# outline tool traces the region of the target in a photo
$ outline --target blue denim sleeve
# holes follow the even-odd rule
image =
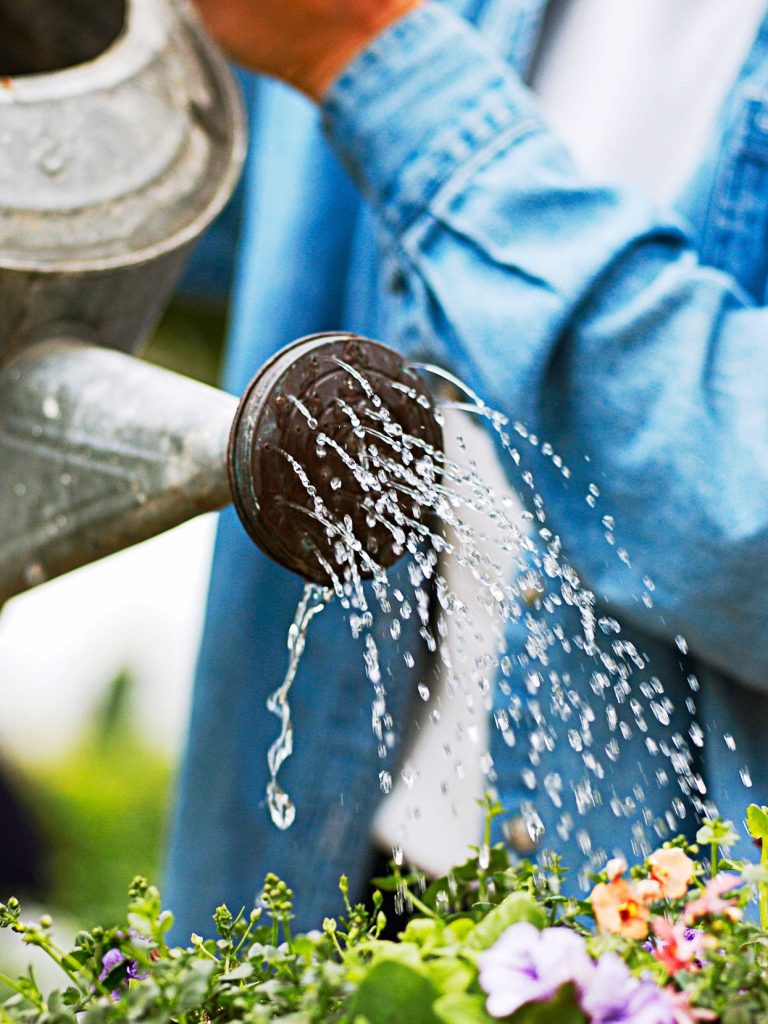
[[[437,3],[428,3],[385,32],[347,69],[326,100],[324,113],[327,135],[391,235],[407,273],[402,321],[491,404],[527,427],[529,441],[519,440],[547,509],[583,579],[631,621],[662,638],[683,634],[695,653],[749,685],[768,688],[768,318],[728,275],[700,263],[685,225],[672,212],[660,211],[640,192],[599,186],[580,176],[563,147],[542,123],[532,94],[468,24]],[[567,464],[568,476],[548,454],[550,444]],[[584,501],[591,484],[599,496],[594,510]]]

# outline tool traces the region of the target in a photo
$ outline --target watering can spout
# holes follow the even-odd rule
[[[0,370],[0,492],[3,496],[3,514],[0,518],[0,605],[8,597],[83,564],[150,537],[193,516],[229,504],[226,446],[238,400],[228,394],[112,350],[63,339],[28,347]]]
[[[372,411],[395,438],[407,437],[420,453],[438,453],[443,439],[424,384],[393,349],[350,333],[312,335],[286,346],[260,369],[240,399],[119,352],[64,337],[29,346],[0,368],[0,492],[4,500],[0,522],[0,603],[17,593],[181,523],[195,515],[233,503],[248,534],[267,555],[310,582],[331,585],[339,537],[354,538],[356,571],[363,578],[389,567],[403,552],[387,524],[371,520],[371,495],[364,465],[371,453],[362,425]],[[383,494],[405,469],[409,453],[394,440],[374,485]]]

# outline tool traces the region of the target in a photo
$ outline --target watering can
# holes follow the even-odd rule
[[[266,552],[310,581],[327,583],[332,540],[311,512],[318,495],[337,516],[349,516],[364,547],[384,567],[399,555],[387,530],[365,524],[358,483],[338,455],[318,460],[308,419],[335,442],[337,453],[354,449],[349,411],[365,401],[369,381],[380,391],[391,416],[407,431],[438,448],[441,433],[426,403],[406,400],[407,389],[424,394],[424,385],[392,349],[349,334],[313,335],[287,347],[262,367],[241,399],[139,360],[135,354],[159,317],[195,240],[226,203],[238,178],[245,151],[244,120],[230,72],[184,0],[0,0],[0,602],[35,585],[233,501],[247,531]]]

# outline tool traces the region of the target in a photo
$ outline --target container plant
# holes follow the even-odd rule
[[[464,864],[428,886],[393,863],[390,876],[378,879],[371,905],[350,903],[345,878],[339,882],[346,909],[341,919],[327,918],[319,930],[296,936],[291,927],[293,903],[290,888],[274,875],[267,876],[256,906],[233,913],[224,905],[214,913],[215,939],[193,935],[185,947],[166,942],[173,920],[155,887],[137,877],[130,886],[126,919],[112,927],[80,932],[69,951],[57,945],[49,916],[27,922],[15,898],[0,906],[0,925],[17,933],[21,941],[44,950],[61,969],[62,985],[53,992],[42,992],[31,970],[20,978],[0,977],[10,993],[0,1006],[1,1024],[116,1024],[120,1022],[211,1024],[239,1021],[267,1024],[494,1024],[693,1024],[704,1021],[738,1024],[768,1020],[768,808],[750,806],[747,828],[763,851],[759,865],[728,859],[737,835],[732,825],[717,818],[703,822],[694,845],[680,838],[668,842],[631,868],[618,858],[608,862],[582,900],[564,894],[565,868],[556,856],[539,863],[512,860],[503,845],[490,846],[490,822],[502,810],[487,797],[485,841]],[[414,912],[395,942],[384,939],[383,892],[393,890]]]

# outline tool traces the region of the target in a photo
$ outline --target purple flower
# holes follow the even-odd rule
[[[99,976],[99,980],[103,981],[110,972],[125,960],[125,955],[118,949],[114,948],[107,951],[102,957],[103,969]]]
[[[528,1003],[549,1001],[563,985],[573,982],[579,992],[595,971],[595,966],[586,951],[584,940],[574,932],[564,927],[547,928],[540,931],[531,924],[521,921],[507,929],[491,949],[482,954],[479,959],[481,987],[488,993],[487,1010],[493,1017],[506,1017]]]
[[[126,979],[131,980],[145,980],[148,976],[148,974],[140,970],[138,962],[132,959],[126,959],[125,955],[116,947],[107,951],[102,957],[102,962],[103,968],[99,976],[99,981],[104,981],[110,972],[123,963],[126,963]],[[112,991],[111,996],[114,1001],[118,1001],[120,997],[120,991],[116,989]]]
[[[675,1024],[674,1012],[662,991],[651,979],[639,979],[633,976],[624,962],[615,953],[606,953],[596,963],[587,984],[582,987],[579,1001],[581,1009],[585,1012],[592,1024]]]
[[[567,983],[573,983],[579,1006],[591,1024],[675,1024],[674,1010],[665,994],[650,977],[638,978],[632,975],[626,964],[615,953],[606,953],[596,962],[588,955],[583,938],[565,927],[552,927],[540,931],[528,923],[519,923],[507,929],[491,949],[481,955],[479,982],[488,995],[486,1009],[492,1017],[506,1017],[528,1003],[547,1002]]]
[[[131,980],[141,981],[146,980],[149,976],[148,972],[140,970],[138,962],[132,959],[128,961],[126,973],[126,977]]]

